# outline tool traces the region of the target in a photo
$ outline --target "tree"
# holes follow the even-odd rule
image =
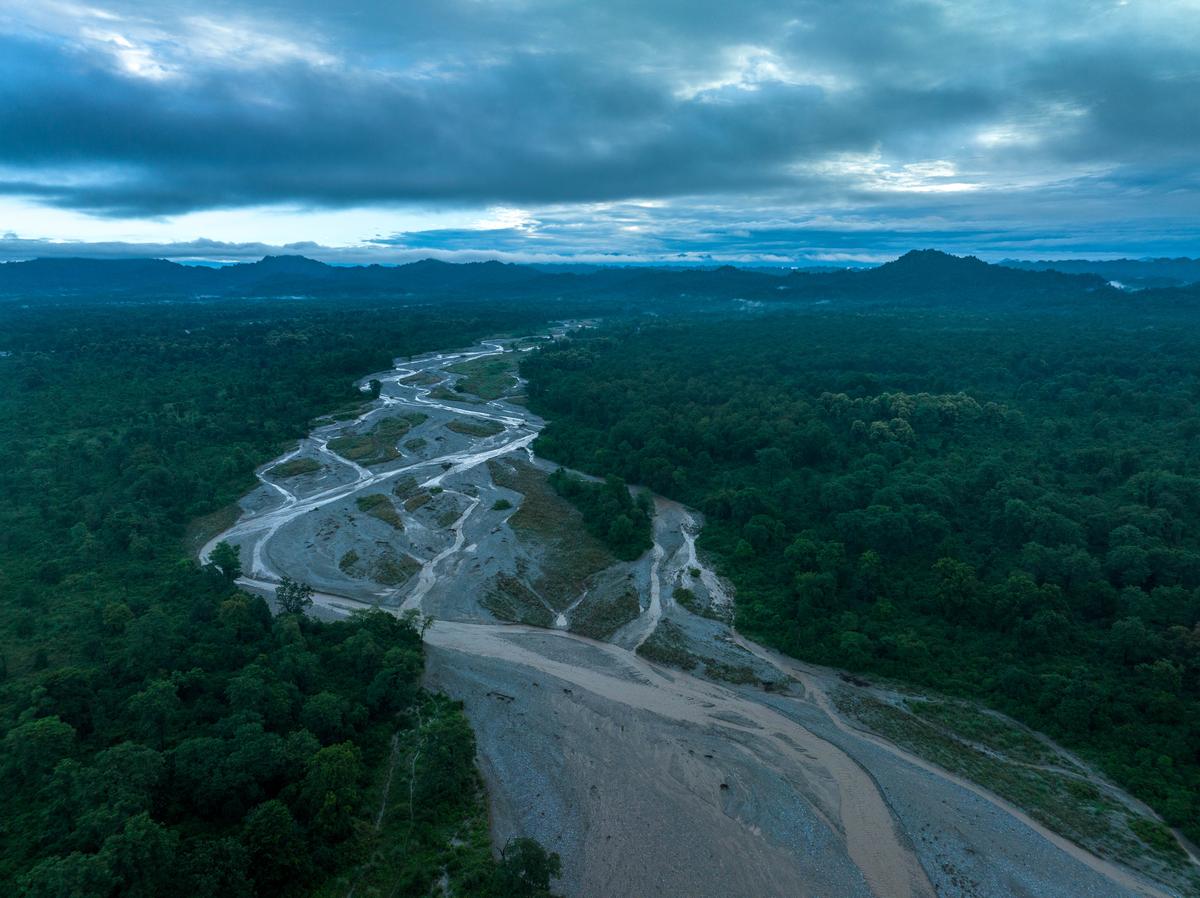
[[[246,716],[257,716],[269,726],[276,727],[283,726],[291,718],[296,690],[295,686],[280,679],[276,670],[259,665],[249,665],[229,680],[226,690],[230,708]]]
[[[128,606],[122,602],[113,601],[106,604],[102,613],[102,620],[104,628],[109,634],[118,635],[123,633],[128,624],[134,619],[134,615]]]
[[[383,611],[346,621],[320,622],[299,614],[272,614],[277,605],[233,587],[240,566],[250,573],[249,549],[229,536],[197,565],[182,539],[185,521],[214,512],[247,487],[254,469],[319,415],[365,399],[349,380],[356,369],[381,370],[397,355],[473,338],[498,325],[500,315],[460,317],[447,329],[444,310],[415,325],[409,315],[366,311],[346,324],[322,311],[264,302],[248,318],[245,309],[175,311],[151,305],[117,311],[88,303],[92,311],[59,309],[73,340],[56,338],[62,317],[0,311],[0,329],[20,357],[0,366],[0,432],[23,435],[0,445],[0,589],[11,611],[0,624],[8,668],[0,733],[0,867],[1,895],[184,898],[249,898],[308,894],[317,868],[321,882],[342,878],[368,851],[375,808],[362,799],[357,766],[326,754],[301,719],[328,741],[345,739],[364,747],[373,763],[394,734],[405,748],[415,744],[417,716],[398,714],[421,697],[421,620],[408,624]],[[405,832],[401,893],[425,893],[444,867],[442,846],[480,810],[481,798],[473,779]],[[476,894],[484,894],[494,863],[480,856]],[[327,833],[360,834],[364,840],[340,850]],[[475,757],[468,729],[457,733],[470,771]],[[24,368],[40,386],[36,395],[22,390]],[[462,709],[447,702],[437,714],[461,719]],[[271,799],[279,800],[251,820],[245,815]],[[312,766],[311,799],[301,788]],[[231,340],[228,315],[240,321]]]
[[[334,742],[347,736],[347,719],[350,710],[347,701],[333,692],[323,691],[307,699],[301,711],[301,721],[304,727],[310,731],[326,744]]]
[[[173,873],[176,878],[174,894],[188,898],[251,898],[254,894],[253,886],[247,876],[249,860],[246,850],[236,838],[215,839],[207,837],[200,837],[182,844]]]
[[[5,766],[19,780],[30,781],[38,774],[53,769],[58,761],[70,755],[75,748],[76,736],[75,730],[56,716],[49,716],[23,722],[8,732],[3,743]]]
[[[434,624],[436,619],[430,615],[423,614],[416,609],[408,609],[400,615],[400,619],[411,627],[420,634],[423,639],[425,634]]]
[[[240,555],[241,547],[232,545],[226,541],[222,540],[216,544],[209,556],[209,561],[221,574],[228,582],[235,582],[242,574]]]
[[[549,853],[535,840],[527,838],[517,838],[507,843],[501,853],[501,859],[493,876],[492,895],[508,898],[550,898],[550,880],[561,875],[561,859],[557,853]]]
[[[50,857],[37,864],[20,882],[20,893],[28,898],[59,898],[66,895],[106,895],[111,893],[117,884],[116,877],[99,856],[74,852],[64,857]]]
[[[303,614],[313,603],[313,588],[309,585],[284,576],[276,591],[276,597],[281,613]]]
[[[156,747],[161,748],[165,742],[166,734],[174,717],[178,712],[181,706],[175,685],[170,680],[160,679],[152,682],[143,690],[130,698],[127,706],[130,715],[138,729],[145,734]]]
[[[142,813],[130,818],[122,832],[108,838],[101,849],[100,857],[119,882],[118,893],[129,898],[152,898],[163,893],[168,882],[179,839],[179,833],[171,831],[152,820],[148,814]]]
[[[433,809],[463,802],[477,786],[477,776],[474,765],[475,743],[469,726],[463,717],[437,714],[421,726],[422,750],[414,771],[413,793],[415,805],[414,812],[420,818],[431,819]]]
[[[270,800],[256,807],[246,817],[241,841],[250,854],[253,877],[261,894],[285,894],[290,886],[304,878],[311,867],[303,832],[286,805],[278,800]]]
[[[934,595],[940,609],[948,619],[956,621],[971,613],[980,588],[975,569],[970,565],[952,557],[942,557],[934,564],[932,569],[934,576]]]
[[[359,750],[352,743],[344,742],[323,748],[311,759],[308,772],[300,785],[300,800],[308,815],[312,831],[325,838],[339,840],[349,835],[361,796],[358,784],[363,772]]]

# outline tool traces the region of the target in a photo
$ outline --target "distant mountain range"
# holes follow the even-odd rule
[[[634,301],[653,299],[662,301],[714,299],[771,302],[812,302],[851,299],[881,303],[923,301],[964,303],[1001,301],[1040,304],[1107,295],[1117,298],[1123,293],[1109,284],[1115,271],[1063,272],[1060,263],[987,264],[973,257],[959,257],[933,250],[915,250],[892,262],[870,269],[798,270],[786,274],[729,266],[714,268],[601,268],[585,271],[550,271],[538,267],[494,262],[451,264],[430,259],[399,266],[334,267],[302,256],[268,256],[257,262],[218,267],[188,266],[159,259],[103,260],[75,258],[46,258],[0,264],[0,296],[123,299],[196,299],[230,297],[522,298],[607,298]],[[1195,298],[1195,289],[1183,293]]]
[[[437,293],[493,287],[510,287],[553,278],[532,268],[489,262],[458,265],[427,260],[397,267],[372,266],[350,267],[333,266],[301,256],[268,256],[257,262],[217,267],[183,265],[159,259],[102,260],[77,258],[45,258],[0,264],[0,295],[159,295],[176,297],[298,295],[374,292],[397,293]]]
[[[999,264],[1007,267],[1041,271],[1052,270],[1072,274],[1095,274],[1128,288],[1137,289],[1178,286],[1200,282],[1200,259],[1178,258],[1095,260],[1041,260],[1037,261],[1005,260]]]

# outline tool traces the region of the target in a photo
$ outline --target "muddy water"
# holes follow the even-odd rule
[[[867,773],[839,749],[770,709],[707,681],[679,673],[668,674],[625,649],[605,644],[602,649],[642,676],[640,683],[565,661],[555,660],[513,642],[512,635],[527,628],[449,623],[435,624],[427,637],[433,646],[514,664],[544,673],[609,701],[652,714],[664,720],[729,730],[752,738],[751,746],[761,763],[785,768],[787,773],[803,778],[818,802],[817,811],[822,819],[844,834],[848,853],[875,895],[899,898],[935,893],[909,846],[904,842],[887,807]],[[560,638],[571,640],[580,638],[563,633]]]

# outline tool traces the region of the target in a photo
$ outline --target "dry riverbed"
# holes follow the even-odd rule
[[[306,581],[317,590],[315,613],[337,617],[365,607],[419,611],[436,619],[428,633],[427,684],[462,700],[475,730],[490,797],[494,838],[531,835],[564,858],[559,890],[569,896],[877,896],[961,896],[971,898],[1183,895],[1185,874],[1150,865],[1159,882],[1078,846],[977,784],[868,729],[868,716],[849,714],[838,674],[785,659],[741,638],[732,629],[729,590],[695,552],[699,515],[657,497],[654,549],[634,563],[617,562],[583,532],[574,512],[545,486],[549,466],[530,450],[542,422],[519,403],[522,386],[510,373],[524,344],[489,342],[467,351],[426,356],[377,374],[383,394],[354,420],[322,423],[295,450],[264,466],[236,524],[205,546],[204,557],[220,538],[241,546],[246,586],[270,597],[282,575]],[[1093,777],[1078,763],[1072,775]]]

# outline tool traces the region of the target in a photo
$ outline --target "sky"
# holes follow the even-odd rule
[[[233,261],[284,251],[345,263],[496,258],[522,262],[829,264],[884,261],[913,248],[932,247],[989,258],[1200,256],[1200,0],[404,0],[0,1],[0,261],[50,255],[139,256]]]

